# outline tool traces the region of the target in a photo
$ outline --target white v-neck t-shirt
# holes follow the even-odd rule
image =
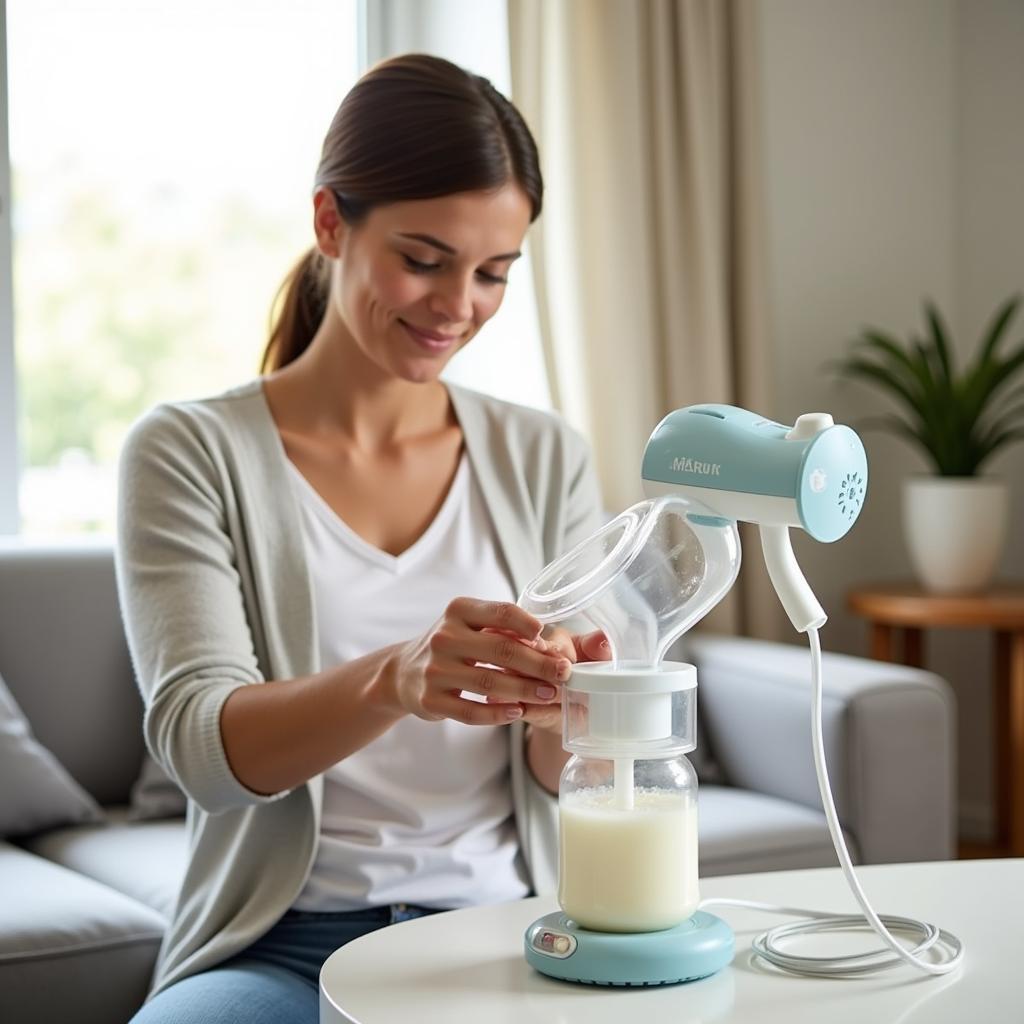
[[[383,735],[326,771],[320,841],[311,876],[293,906],[304,911],[345,911],[396,902],[451,908],[519,899],[529,892],[519,864],[509,773],[509,741],[504,727],[469,726],[449,720],[430,722],[407,715]],[[443,505],[421,538],[397,557],[371,545],[348,527],[291,462],[288,468],[299,504],[313,588],[314,606],[322,667],[338,665],[397,642],[422,636],[457,595],[514,602],[515,594],[499,555],[494,528],[464,453]]]

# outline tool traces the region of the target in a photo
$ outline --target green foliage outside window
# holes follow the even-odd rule
[[[113,463],[128,425],[160,400],[201,396],[241,382],[255,374],[269,307],[276,285],[298,251],[289,225],[274,222],[242,200],[206,207],[201,215],[187,214],[188,197],[167,192],[150,195],[141,211],[99,183],[84,182],[72,188],[34,186],[29,208],[39,208],[41,195],[55,196],[56,212],[45,224],[29,224],[14,244],[21,432],[24,462],[30,466],[54,465],[69,449],[86,453],[95,463]]]

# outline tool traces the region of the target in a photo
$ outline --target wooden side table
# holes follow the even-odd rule
[[[995,653],[994,726],[995,750],[995,786],[999,852],[1017,857],[1024,856],[1024,585],[1002,585],[984,593],[963,595],[939,595],[926,592],[915,585],[894,585],[859,587],[848,594],[848,609],[868,620],[871,630],[871,657],[918,667],[924,667],[923,630],[930,628],[984,628],[994,632]]]

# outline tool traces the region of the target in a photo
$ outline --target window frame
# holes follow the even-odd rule
[[[20,473],[17,426],[13,320],[12,205],[8,123],[8,92],[6,5],[0,4],[0,131],[0,535],[17,534],[20,528],[19,506],[18,501]]]

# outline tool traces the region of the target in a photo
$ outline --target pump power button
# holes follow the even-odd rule
[[[532,942],[533,947],[538,951],[557,958],[566,958],[574,952],[576,947],[576,941],[572,936],[542,928],[535,935]]]

